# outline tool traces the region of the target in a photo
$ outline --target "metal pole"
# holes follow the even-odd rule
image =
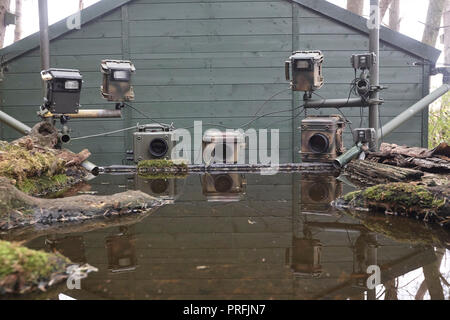
[[[0,111],[0,121],[4,123],[20,133],[24,135],[28,135],[31,131],[31,128],[23,123],[10,116],[2,111]]]
[[[304,104],[305,108],[312,108],[316,109],[323,108],[333,108],[356,107],[363,107],[367,106],[365,102],[360,98],[351,98],[347,99],[343,98],[345,99],[334,99],[312,100],[308,100],[304,101]]]
[[[420,112],[449,91],[450,91],[450,85],[445,84],[440,87],[409,108],[393,119],[379,130],[377,135],[379,138],[387,136],[400,126],[410,119],[419,112]]]
[[[369,51],[375,53],[376,57],[375,60],[375,64],[371,71],[370,76],[370,84],[372,88],[378,88],[380,79],[379,78],[379,63],[380,59],[379,55],[380,53],[379,49],[380,41],[380,15],[379,0],[370,0],[371,10],[371,14],[370,19],[373,19],[370,30],[369,38]],[[374,102],[369,106],[369,127],[375,129],[375,132],[378,132],[379,128],[379,103],[376,101],[379,101],[379,93],[377,89],[371,96],[371,98]],[[378,137],[376,137],[374,146],[370,146],[371,150],[377,151],[379,146]]]
[[[40,42],[41,64],[41,70],[46,70],[50,68],[50,59],[48,25],[48,5],[47,0],[39,0],[38,4],[39,8],[39,14],[40,36]]]

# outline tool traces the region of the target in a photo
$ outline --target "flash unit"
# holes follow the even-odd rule
[[[321,51],[298,51],[293,53],[293,54],[285,64],[286,81],[291,81],[292,90],[297,91],[312,92],[321,88],[324,84],[324,80],[322,72],[322,68],[324,57]],[[291,78],[291,73],[292,75],[292,81]]]
[[[101,64],[101,68],[103,75],[103,84],[101,88],[103,97],[109,101],[122,102],[134,100],[135,97],[133,88],[131,85],[131,79],[132,75],[136,70],[132,62],[121,60],[103,60]]]
[[[74,114],[78,113],[79,107],[80,95],[82,84],[82,76],[78,70],[72,69],[58,69],[53,68],[41,71],[41,77],[46,83],[45,107],[51,112],[55,114]]]

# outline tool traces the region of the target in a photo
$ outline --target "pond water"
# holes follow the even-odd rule
[[[368,223],[332,208],[329,202],[354,189],[348,183],[331,175],[311,174],[280,174],[273,176],[254,174],[201,174],[189,176],[185,179],[147,180],[127,175],[102,175],[77,189],[71,194],[88,193],[107,195],[134,189],[167,199],[170,203],[145,216],[135,217],[118,223],[112,220],[105,221],[93,228],[80,229],[75,233],[62,229],[51,233],[28,238],[25,244],[33,249],[57,250],[79,264],[87,263],[100,269],[81,281],[81,290],[69,290],[65,284],[38,298],[56,299],[59,292],[78,299],[334,299],[404,299],[449,297],[449,290],[444,281],[450,282],[449,252],[434,242],[414,240],[414,233],[420,234],[427,227],[418,222],[392,217],[387,223],[384,218],[374,217],[376,223]],[[368,266],[379,266],[381,282],[367,288]],[[429,293],[422,283],[429,284],[433,289]],[[405,224],[409,226],[409,234],[403,234]],[[390,235],[401,234],[398,239]]]

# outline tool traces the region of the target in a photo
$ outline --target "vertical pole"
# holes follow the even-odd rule
[[[379,48],[380,40],[380,15],[379,0],[370,0],[371,10],[371,15],[370,19],[373,19],[370,30],[369,51],[375,53],[376,57],[375,61],[375,65],[371,71],[370,79],[370,83],[372,87],[379,88],[379,72],[380,68],[379,64],[380,58],[379,56],[380,52]],[[375,102],[369,106],[369,127],[375,129],[375,132],[378,132],[379,128],[379,102]],[[371,100],[378,101],[379,99],[379,93],[377,89],[371,96]],[[370,146],[374,151],[378,150],[379,144],[379,140],[376,136],[375,146]]]
[[[39,0],[38,4],[39,6],[39,14],[40,36],[40,42],[41,64],[41,70],[45,70],[50,68],[50,56],[49,45],[48,22],[48,5],[47,0]]]

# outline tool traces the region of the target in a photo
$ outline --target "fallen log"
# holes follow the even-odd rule
[[[353,182],[362,185],[374,185],[392,182],[398,182],[419,181],[425,174],[421,171],[397,167],[389,165],[363,160],[355,160],[348,164],[345,170],[345,172]]]
[[[110,196],[98,196],[84,195],[73,197],[57,199],[42,199],[32,197],[18,190],[8,179],[0,177],[0,230],[6,230],[41,225],[80,223],[90,220],[110,218],[119,216],[144,213],[154,208],[162,206],[165,202],[139,191],[130,191]]]
[[[374,212],[384,212],[385,214],[406,216],[427,222],[438,224],[445,227],[450,227],[450,185],[431,187],[410,183],[390,183],[392,184],[378,185],[363,190],[350,193],[340,199],[336,200],[333,204],[336,208],[357,210],[361,208],[367,208]]]
[[[450,172],[450,146],[445,143],[441,143],[439,146],[432,150],[422,148],[402,146],[391,144],[383,143],[380,148],[380,152],[373,152],[368,154],[366,159],[370,161],[407,168],[412,168],[426,172],[437,173],[446,173]]]
[[[89,150],[84,150],[78,154],[73,153],[67,150],[60,150],[54,149],[54,145],[57,141],[57,137],[58,133],[55,128],[45,121],[34,126],[30,135],[21,138],[10,143],[0,141],[0,175],[14,180],[17,187],[23,191],[29,194],[40,196],[71,186],[78,183],[84,179],[88,173],[81,167],[81,163],[87,159],[90,155]]]

